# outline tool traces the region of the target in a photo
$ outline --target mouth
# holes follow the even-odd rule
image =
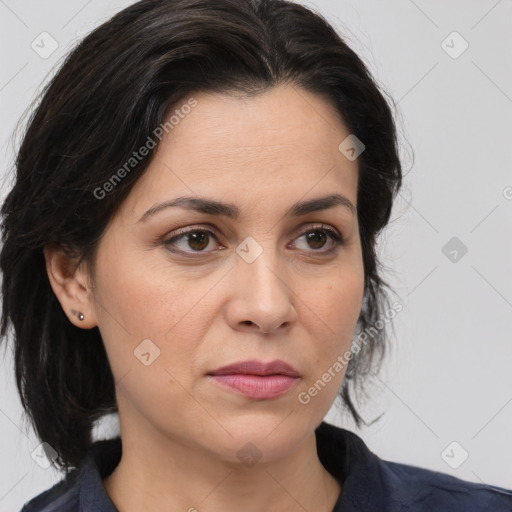
[[[228,365],[206,374],[209,380],[223,387],[241,394],[252,399],[270,399],[281,395],[285,393],[295,386],[300,379],[300,375],[297,370],[287,363],[281,360],[272,361],[268,363],[253,360],[240,362]]]
[[[294,367],[282,360],[276,360],[265,363],[257,360],[249,360],[230,364],[217,369],[209,373],[209,375],[225,375],[240,374],[261,376],[278,375],[283,375],[291,377],[300,377],[300,375]]]

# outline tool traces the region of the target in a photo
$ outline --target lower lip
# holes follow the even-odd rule
[[[230,374],[228,375],[210,375],[209,378],[220,385],[233,389],[249,398],[258,399],[269,399],[283,394],[292,388],[299,378],[282,375],[273,375],[261,376],[245,374]]]

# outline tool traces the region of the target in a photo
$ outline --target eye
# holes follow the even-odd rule
[[[339,246],[343,245],[344,241],[341,235],[340,235],[333,229],[324,225],[317,226],[314,226],[303,232],[296,240],[304,239],[306,247],[298,247],[303,250],[313,249],[313,252],[324,253],[329,253],[335,250]],[[324,248],[326,244],[328,244],[329,238],[331,241],[331,247],[325,250],[318,250]]]
[[[213,231],[205,229],[189,229],[191,230],[184,231],[164,241],[164,246],[178,247],[178,250],[168,249],[172,252],[189,252],[204,253],[209,252],[204,250],[209,247],[212,238],[217,239],[216,235]],[[181,243],[182,247],[179,247],[179,243]]]
[[[172,252],[186,254],[208,254],[214,250],[211,246],[212,239],[218,242],[218,238],[215,232],[204,228],[193,228],[186,230],[181,230],[173,236],[163,241],[163,244]],[[298,249],[316,253],[320,253],[324,254],[333,252],[339,246],[344,245],[344,239],[336,230],[324,225],[320,225],[311,227],[298,236],[295,240],[305,239],[305,247],[298,247]],[[319,250],[325,247],[329,240],[331,241],[331,247],[325,250]]]

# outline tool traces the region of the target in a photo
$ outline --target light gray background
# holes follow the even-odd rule
[[[395,317],[396,339],[372,399],[362,410],[370,420],[385,411],[383,418],[371,427],[359,430],[333,407],[326,420],[357,432],[374,452],[383,458],[441,471],[468,480],[512,488],[512,346],[511,342],[512,322],[512,69],[509,56],[512,48],[512,2],[508,0],[454,0],[450,2],[418,0],[318,0],[304,3],[319,10],[337,27],[398,104],[397,120],[401,136],[405,170],[411,167],[411,144],[416,158],[395,206],[393,220],[378,246],[388,271],[387,277],[403,301],[403,310]],[[1,74],[0,78],[2,182],[14,156],[10,138],[17,120],[36,95],[53,68],[78,40],[131,1],[76,0],[70,1],[0,0]],[[0,512],[17,511],[27,500],[53,485],[62,476],[52,469],[41,469],[30,456],[39,442],[22,421],[22,411],[14,384],[11,350],[0,349]],[[44,60],[30,46],[46,30],[60,45],[53,54]],[[455,30],[469,43],[468,49],[457,58],[450,57],[441,44]],[[441,250],[455,236],[469,251],[454,263]],[[455,440],[458,444],[447,460],[458,460],[464,448],[470,456],[455,470],[440,455]],[[96,435],[109,437],[116,432],[116,422],[111,419],[98,427]],[[455,35],[445,42],[456,53],[462,45]]]

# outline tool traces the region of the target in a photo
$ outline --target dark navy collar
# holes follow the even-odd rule
[[[120,436],[111,439],[98,441],[94,442],[88,453],[84,463],[80,469],[80,474],[78,478],[80,482],[79,503],[79,512],[91,511],[104,512],[119,512],[107,493],[103,483],[103,479],[110,475],[118,464],[121,458],[122,450],[122,444]]]

